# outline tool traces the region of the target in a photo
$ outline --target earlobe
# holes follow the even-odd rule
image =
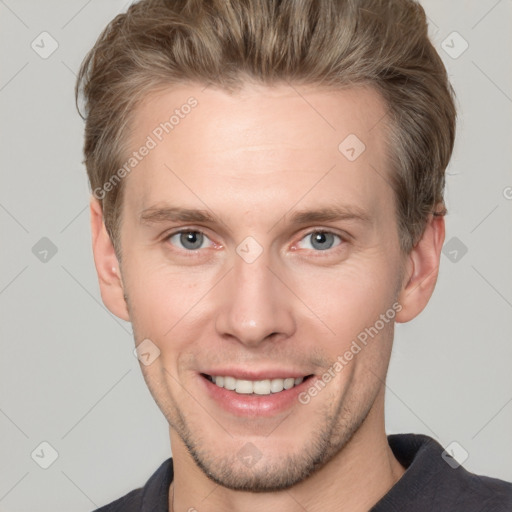
[[[396,322],[404,323],[413,319],[425,308],[433,293],[437,280],[439,268],[441,251],[445,236],[445,224],[443,216],[435,216],[431,214],[428,219],[423,235],[407,257],[406,268],[403,279],[403,285],[398,300],[403,309],[396,316]]]
[[[123,320],[130,321],[129,315],[126,302],[124,298],[124,289],[119,268],[119,263],[111,240],[104,223],[102,207],[98,200],[91,195],[90,206],[90,212],[92,240],[92,245],[95,265],[97,273],[102,300],[106,307],[115,315]]]

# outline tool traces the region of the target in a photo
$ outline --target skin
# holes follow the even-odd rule
[[[400,253],[393,192],[388,183],[383,100],[374,89],[360,87],[339,91],[302,87],[245,85],[242,91],[232,94],[194,84],[152,94],[138,108],[131,140],[135,150],[161,121],[193,95],[199,103],[138,165],[125,179],[121,231],[121,265],[104,226],[100,203],[90,199],[94,257],[104,303],[112,313],[133,323],[136,344],[149,337],[161,352],[153,364],[140,366],[152,395],[168,421],[176,476],[170,491],[169,510],[229,511],[368,511],[405,472],[387,445],[384,421],[384,386],[393,340],[394,324],[392,320],[305,406],[298,402],[285,411],[267,416],[239,416],[226,411],[205,393],[198,372],[224,365],[259,369],[291,368],[300,374],[321,376],[348,348],[355,337],[396,303],[402,308],[393,321],[407,322],[423,311],[434,289],[445,230],[443,217],[429,217],[423,236],[409,255]],[[370,222],[348,219],[292,225],[289,219],[298,210],[314,210],[330,205],[358,207],[368,213]],[[207,209],[220,220],[213,223],[175,221],[141,222],[142,212],[167,206]],[[356,134],[367,149],[352,163],[337,148],[348,134]],[[257,260],[247,263],[235,250],[250,235],[263,249]],[[180,236],[168,237],[179,228],[206,234],[200,249],[192,252]],[[250,442],[262,457],[251,468],[243,464],[237,453]],[[312,238],[315,231],[335,233],[319,249]]]

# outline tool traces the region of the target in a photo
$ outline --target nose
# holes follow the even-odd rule
[[[247,347],[256,347],[266,341],[292,336],[296,328],[293,314],[294,300],[293,294],[286,286],[286,281],[275,268],[270,268],[271,263],[266,250],[254,261],[249,263],[236,254],[233,268],[228,274],[216,292],[220,295],[215,325],[217,332],[220,336],[234,338]]]

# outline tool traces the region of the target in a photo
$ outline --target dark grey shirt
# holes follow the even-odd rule
[[[454,468],[443,459],[442,454],[444,449],[438,442],[428,436],[416,434],[397,434],[388,436],[388,442],[395,456],[406,469],[402,477],[369,512],[512,512],[512,483],[497,479],[470,473],[461,466]],[[99,509],[95,512],[168,512],[168,491],[173,478],[173,469],[172,458],[168,458],[157,470],[143,487],[135,490],[114,502]]]

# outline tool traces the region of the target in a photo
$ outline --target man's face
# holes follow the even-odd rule
[[[317,89],[299,89],[284,85],[275,88],[248,86],[234,95],[201,86],[178,87],[147,99],[139,108],[131,139],[135,151],[151,136],[156,144],[126,179],[121,229],[122,277],[137,344],[148,338],[161,352],[149,366],[141,365],[149,389],[172,427],[172,443],[182,443],[196,462],[213,480],[229,488],[267,490],[293,485],[335,456],[365,421],[375,421],[369,411],[382,406],[383,388],[393,337],[393,321],[377,322],[396,301],[401,287],[402,267],[392,189],[389,184],[383,121],[386,110],[383,100],[372,89],[360,88],[335,92]],[[192,96],[199,102],[159,142],[154,130]],[[372,335],[349,362],[343,357],[359,334],[373,326]],[[348,213],[337,217],[297,216],[301,213],[328,210]],[[212,219],[172,214],[182,209],[206,212]],[[282,389],[296,379],[306,380],[290,389]],[[225,377],[218,382],[231,390],[211,382],[211,377]],[[345,362],[339,370],[339,355]]]

